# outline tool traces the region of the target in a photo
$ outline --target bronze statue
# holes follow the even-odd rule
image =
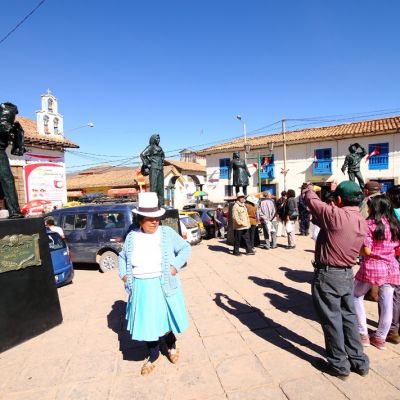
[[[247,187],[249,184],[249,177],[251,176],[245,161],[240,158],[240,152],[233,153],[233,158],[230,162],[228,176],[228,178],[230,181],[233,170],[233,179],[232,183],[234,187],[235,185],[236,195],[240,191],[240,187],[242,187],[243,194],[247,195]]]
[[[363,189],[364,185],[364,181],[362,175],[360,171],[360,164],[362,159],[367,153],[364,147],[357,143],[355,143],[349,146],[349,153],[346,157],[343,165],[341,169],[343,173],[347,170],[349,176],[349,180],[355,182],[355,178],[357,178],[360,188]]]
[[[9,218],[13,219],[18,218],[24,218],[20,211],[17,194],[15,188],[15,184],[6,150],[11,139],[12,143],[11,155],[22,156],[26,150],[24,147],[24,132],[19,122],[15,122],[15,117],[18,112],[17,106],[8,102],[0,103],[0,188],[6,202],[6,206],[9,212]]]
[[[150,184],[150,190],[157,193],[158,199],[158,203],[159,207],[164,206],[164,174],[163,169],[165,156],[163,150],[159,145],[160,141],[160,137],[158,134],[154,134],[150,137],[149,144],[145,149],[140,155],[143,165],[142,163],[141,171],[144,176],[149,176]]]

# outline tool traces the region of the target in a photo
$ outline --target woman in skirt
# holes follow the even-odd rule
[[[127,326],[133,340],[146,341],[149,352],[149,356],[142,367],[141,374],[146,375],[153,371],[160,360],[160,338],[164,337],[167,348],[167,355],[170,362],[175,363],[179,360],[179,350],[176,344],[175,334],[184,332],[188,325],[188,317],[178,275],[180,268],[186,263],[191,251],[190,245],[185,241],[172,229],[166,226],[159,226],[161,217],[165,213],[165,209],[159,208],[157,194],[152,192],[144,192],[139,194],[139,208],[132,211],[137,214],[139,227],[129,232],[125,240],[124,247],[119,256],[119,275],[125,284],[129,296],[126,313]]]

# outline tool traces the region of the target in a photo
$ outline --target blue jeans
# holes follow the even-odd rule
[[[350,268],[336,269],[327,267],[326,269],[316,269],[312,286],[312,294],[314,306],[318,315],[323,329],[328,363],[336,372],[346,375],[350,373],[350,368],[356,371],[361,372],[368,371],[369,367],[369,359],[364,353],[359,334],[354,304],[353,291],[353,273]]]

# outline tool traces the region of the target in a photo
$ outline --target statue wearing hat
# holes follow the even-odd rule
[[[159,145],[160,141],[160,137],[159,134],[154,134],[150,137],[149,144],[143,151],[140,155],[143,165],[142,163],[141,171],[144,176],[149,176],[150,186],[150,191],[157,193],[159,207],[164,205],[164,174],[163,169],[165,156],[163,150]]]
[[[6,206],[9,213],[9,218],[13,219],[18,218],[24,218],[20,211],[14,180],[6,150],[10,142],[12,142],[11,154],[18,156],[22,156],[25,152],[24,143],[24,132],[19,122],[15,122],[15,117],[18,112],[17,106],[8,102],[0,103],[0,192],[6,201]]]
[[[228,178],[230,181],[233,171],[233,176],[232,185],[235,186],[236,193],[240,192],[240,187],[242,187],[242,190],[245,195],[247,194],[247,187],[249,184],[249,177],[251,176],[245,161],[240,158],[240,152],[233,152],[233,158],[230,163],[229,167]]]
[[[343,165],[341,169],[343,173],[347,170],[349,176],[349,180],[355,182],[355,178],[357,178],[360,188],[363,189],[364,185],[364,181],[362,175],[360,171],[360,163],[363,158],[367,153],[364,147],[357,143],[353,143],[355,144],[350,145],[348,149],[349,149],[349,153],[346,157]]]

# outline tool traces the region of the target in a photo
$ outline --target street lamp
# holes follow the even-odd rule
[[[92,128],[94,127],[94,123],[90,122],[89,122],[85,124],[68,130],[66,132],[68,133],[72,131],[78,130],[79,129],[89,127],[87,128]],[[62,133],[65,134],[65,131]]]
[[[243,126],[244,142],[245,157],[244,157],[246,164],[247,162],[247,153],[249,153],[251,145],[247,143],[247,131],[245,122],[243,121],[241,116],[240,115],[236,115],[236,119],[242,122]]]

